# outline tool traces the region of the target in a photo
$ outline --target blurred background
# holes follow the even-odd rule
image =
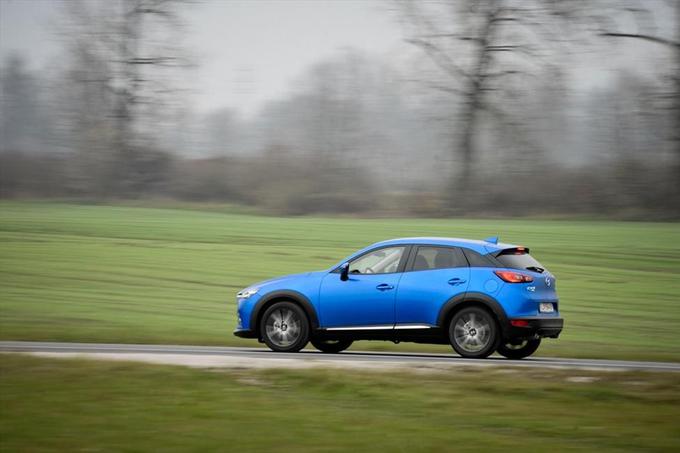
[[[525,245],[556,277],[565,329],[558,340],[543,341],[537,356],[680,362],[680,0],[453,0],[449,1],[349,0],[0,0],[0,340],[240,346],[261,347],[256,341],[235,338],[237,291],[278,275],[330,268],[345,256],[376,241],[405,236],[500,237],[503,242]],[[375,451],[376,446],[403,451],[509,451],[520,441],[531,451],[680,451],[680,380],[677,373],[627,372],[536,368],[464,367],[428,372],[248,368],[199,370],[145,364],[1,354],[0,359],[0,451],[271,451]],[[453,353],[449,346],[359,341],[350,351],[379,350]]]
[[[642,219],[676,219],[680,214],[680,4],[675,0],[429,1],[334,1],[4,0],[0,2],[0,68],[1,74],[0,197],[15,199],[29,198],[95,201],[152,199],[225,203],[248,206],[272,214],[342,213],[401,216],[500,215],[570,215]]]

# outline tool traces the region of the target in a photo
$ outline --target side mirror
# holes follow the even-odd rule
[[[340,276],[340,280],[343,281],[347,281],[349,277],[348,278],[349,270],[349,263],[343,263],[340,268],[341,271]]]

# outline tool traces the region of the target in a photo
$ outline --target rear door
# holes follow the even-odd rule
[[[446,247],[426,245],[415,246],[408,263],[406,269],[400,280],[396,300],[396,328],[417,328],[436,325],[439,312],[443,304],[453,297],[466,292],[470,275],[470,269],[462,251],[456,247]]]

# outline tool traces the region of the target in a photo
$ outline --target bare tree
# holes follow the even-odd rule
[[[498,0],[488,0],[445,2],[433,4],[408,0],[397,1],[409,36],[407,41],[421,49],[444,77],[436,81],[424,81],[428,86],[461,99],[458,139],[453,146],[454,156],[460,156],[462,164],[456,186],[458,190],[467,190],[474,172],[473,165],[478,150],[475,140],[484,112],[497,116],[503,113],[497,101],[520,81],[525,82],[527,75],[535,74],[542,66],[550,64],[547,43],[555,41],[559,35],[551,24],[559,25],[568,11],[557,2]]]
[[[41,103],[44,92],[38,72],[29,69],[23,56],[15,53],[9,55],[0,66],[0,151],[27,151],[32,152],[43,151],[48,145],[50,129],[50,118],[46,115],[44,107]]]
[[[599,27],[599,35],[607,38],[637,40],[650,43],[668,50],[674,60],[670,66],[670,77],[673,89],[669,94],[674,122],[671,140],[673,140],[676,157],[675,182],[676,195],[680,200],[680,0],[668,0],[664,2],[673,16],[672,22],[675,36],[663,36],[658,29],[649,1],[633,0],[611,4],[597,16]],[[661,6],[657,1],[656,6]]]
[[[97,104],[112,121],[111,147],[114,158],[110,159],[109,190],[118,195],[133,195],[141,189],[140,184],[149,178],[139,173],[152,168],[144,151],[153,147],[153,119],[172,103],[171,98],[179,92],[173,84],[173,69],[188,66],[188,60],[176,44],[178,31],[181,27],[179,8],[184,0],[122,0],[115,2],[67,2],[65,34],[72,59],[72,80],[83,87],[83,91],[95,91],[102,102]]]

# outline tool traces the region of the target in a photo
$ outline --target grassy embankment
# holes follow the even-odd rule
[[[212,372],[176,367],[110,362],[43,359],[5,354],[0,361],[0,451],[15,451],[375,451],[377,446],[386,451],[504,451],[520,449],[527,451],[679,451],[680,381],[675,373],[603,373],[557,370],[496,370],[485,368],[462,368],[447,374],[422,375],[354,372],[333,370]]]
[[[670,360],[680,360],[680,224],[552,220],[454,220],[326,218],[318,217],[280,218],[212,211],[4,202],[0,204],[0,339],[116,342],[181,343],[224,345],[257,345],[231,336],[235,323],[234,292],[253,282],[278,275],[327,268],[357,248],[381,239],[403,236],[452,236],[478,238],[499,234],[504,241],[529,245],[537,258],[558,276],[558,287],[567,329],[558,341],[546,341],[539,355]],[[451,351],[446,347],[401,344],[396,349]],[[396,348],[386,343],[359,343],[358,348]]]

